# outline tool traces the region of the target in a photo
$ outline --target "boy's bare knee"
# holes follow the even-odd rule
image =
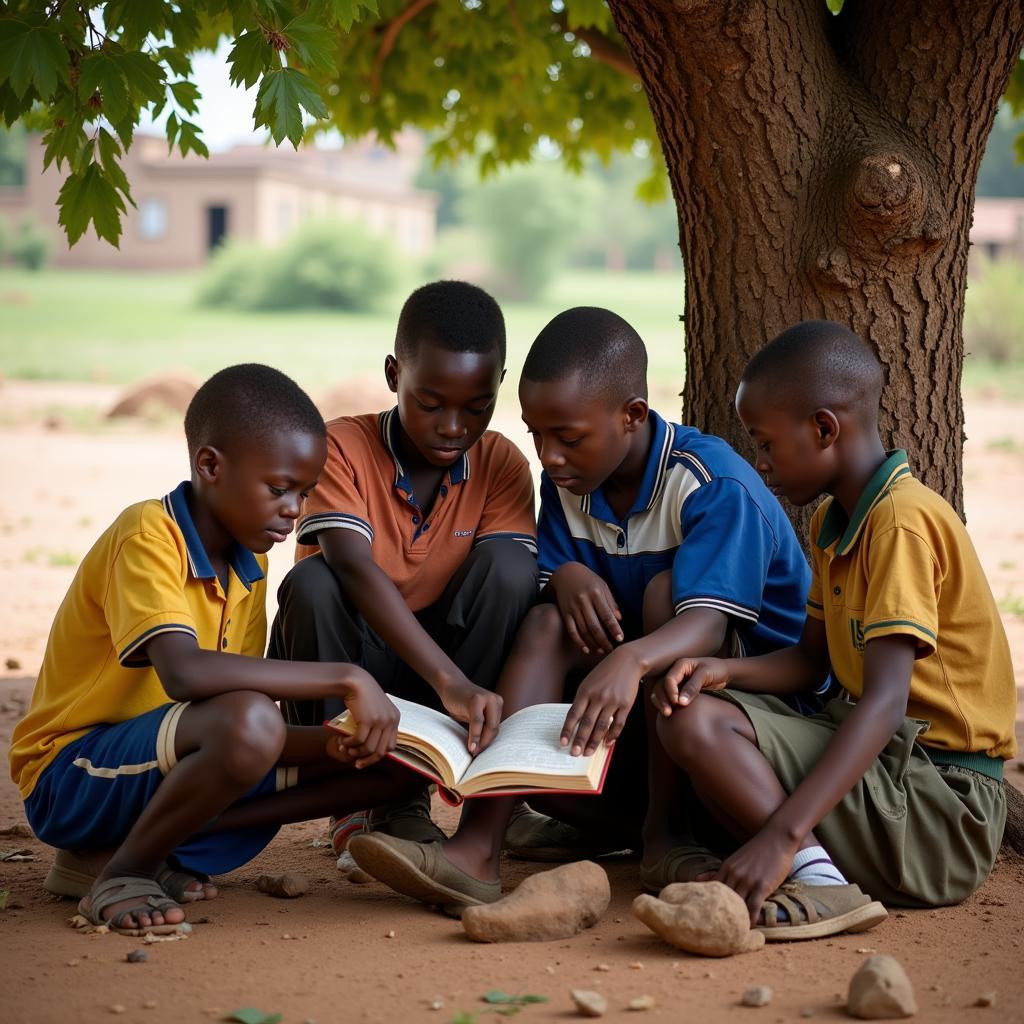
[[[234,692],[214,699],[217,703],[215,748],[220,752],[224,769],[234,781],[245,784],[256,784],[277,762],[283,749],[286,733],[286,725],[276,704],[266,696],[252,692]]]
[[[671,716],[658,715],[656,728],[659,740],[666,751],[675,762],[685,769],[694,764],[706,764],[719,758],[723,748],[721,741],[723,729],[729,727],[727,719],[720,712],[720,700],[699,694],[689,706],[675,709]]]
[[[650,633],[659,628],[674,617],[674,610],[671,598],[671,570],[665,570],[654,577],[648,584],[644,593],[642,614],[643,618],[643,627],[645,635]]]
[[[562,643],[567,636],[557,605],[550,603],[540,603],[531,608],[524,618],[519,634],[520,639],[532,647],[537,644],[556,646]]]

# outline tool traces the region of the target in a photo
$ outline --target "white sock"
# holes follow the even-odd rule
[[[847,880],[835,865],[823,847],[813,846],[799,851],[794,858],[789,880],[809,885],[839,885],[846,884]]]

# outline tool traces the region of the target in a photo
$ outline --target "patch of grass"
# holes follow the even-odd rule
[[[998,608],[1000,612],[1006,613],[1019,618],[1024,618],[1024,596],[1020,596],[1012,594],[1008,594],[998,601]]]
[[[1014,454],[1024,451],[1021,441],[1012,436],[1007,435],[990,440],[985,447],[989,451],[1003,452],[1007,453]]]
[[[999,564],[999,569],[1005,571],[1011,571],[1017,568],[1017,564],[1015,561],[1009,560],[1002,560]]]
[[[67,550],[62,550],[58,551],[49,551],[47,558],[48,565],[52,567],[72,567],[77,566],[80,560],[79,556]]]

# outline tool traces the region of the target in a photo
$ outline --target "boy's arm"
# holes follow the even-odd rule
[[[260,693],[274,700],[312,700],[341,697],[360,727],[346,748],[358,768],[374,763],[395,747],[399,713],[371,676],[360,667],[347,663],[290,662],[202,649],[193,636],[178,631],[156,635],[145,644],[145,654],[155,670],[168,696],[178,702],[202,700],[241,690]]]
[[[819,761],[755,836],[727,859],[716,877],[742,895],[754,922],[765,898],[773,892],[789,873],[794,855],[807,836],[863,776],[902,724],[905,717],[917,640],[903,633],[871,639],[865,646],[863,695],[834,734]]]
[[[501,697],[473,684],[423,628],[392,581],[373,560],[370,544],[362,535],[347,529],[320,530],[316,535],[327,563],[341,583],[346,595],[355,605],[368,624],[395,653],[434,689],[449,714],[469,726],[468,750],[473,754],[487,747],[496,734],[501,715]]]

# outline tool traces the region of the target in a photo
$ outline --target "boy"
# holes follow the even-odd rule
[[[904,451],[885,452],[877,430],[883,371],[873,353],[847,327],[814,320],[793,326],[756,354],[744,373],[735,401],[740,418],[757,446],[757,468],[775,490],[800,507],[827,493],[809,525],[814,569],[805,627],[798,645],[757,659],[684,661],[673,668],[652,696],[661,712],[657,730],[670,757],[686,772],[697,794],[730,829],[741,845],[716,875],[743,896],[755,921],[769,939],[801,939],[872,927],[887,916],[879,901],[918,908],[960,902],[987,878],[999,847],[1005,816],[1002,762],[1014,754],[1015,689],[1008,645],[998,611],[966,530],[949,504],[912,477]],[[854,701],[833,700],[815,717],[799,718],[775,697],[821,679],[831,670]]]
[[[320,487],[304,504],[298,530],[297,564],[282,583],[270,647],[271,657],[353,662],[367,669],[388,693],[443,709],[469,726],[469,751],[484,749],[497,729],[502,701],[493,693],[501,666],[521,619],[536,598],[536,548],[532,481],[526,460],[509,440],[487,429],[505,371],[505,324],[497,303],[483,290],[461,281],[438,281],[419,288],[406,301],[398,319],[394,354],[385,358],[384,375],[398,405],[386,413],[341,417],[328,424],[328,459]],[[368,826],[412,839],[430,840],[444,836],[429,817],[429,798],[426,786],[414,801],[372,811]],[[342,710],[336,701],[291,703],[286,709],[289,721],[316,724]],[[338,853],[361,820],[336,822],[332,836]]]
[[[618,741],[602,797],[530,797],[535,807],[603,838],[608,849],[637,845],[645,810],[643,882],[654,889],[716,867],[718,862],[668,823],[680,817],[680,794],[670,783],[678,774],[651,743],[650,807],[646,799],[648,760],[644,718],[647,702],[630,714],[642,678],[659,676],[681,655],[733,650],[758,654],[792,643],[799,634],[810,573],[790,524],[756,472],[723,441],[665,421],[648,409],[645,345],[626,320],[605,309],[582,307],[559,314],[543,329],[528,354],[518,390],[524,417],[543,466],[538,540],[543,602],[529,614],[499,684],[505,715],[537,702],[562,701],[567,674],[583,674],[561,735],[573,754],[592,753],[603,740]],[[456,837],[432,850],[368,836],[353,840],[352,853],[361,867],[405,893],[452,908],[497,899],[500,841],[512,801],[497,798],[468,802]]]
[[[408,777],[387,761],[368,770],[394,746],[398,713],[369,675],[357,665],[265,662],[265,552],[291,532],[303,497],[316,485],[326,454],[324,422],[308,397],[288,377],[268,367],[252,364],[222,369],[198,390],[184,418],[192,477],[165,497],[126,508],[86,555],[56,616],[29,711],[14,729],[10,753],[11,770],[35,835],[60,851],[47,885],[61,894],[84,895],[78,911],[92,922],[129,935],[183,930],[182,902],[216,896],[208,874],[232,870],[258,854],[283,823],[318,817],[340,807],[364,806],[408,792]],[[360,734],[348,743],[320,728],[285,728],[275,699],[342,699],[359,717]]]

